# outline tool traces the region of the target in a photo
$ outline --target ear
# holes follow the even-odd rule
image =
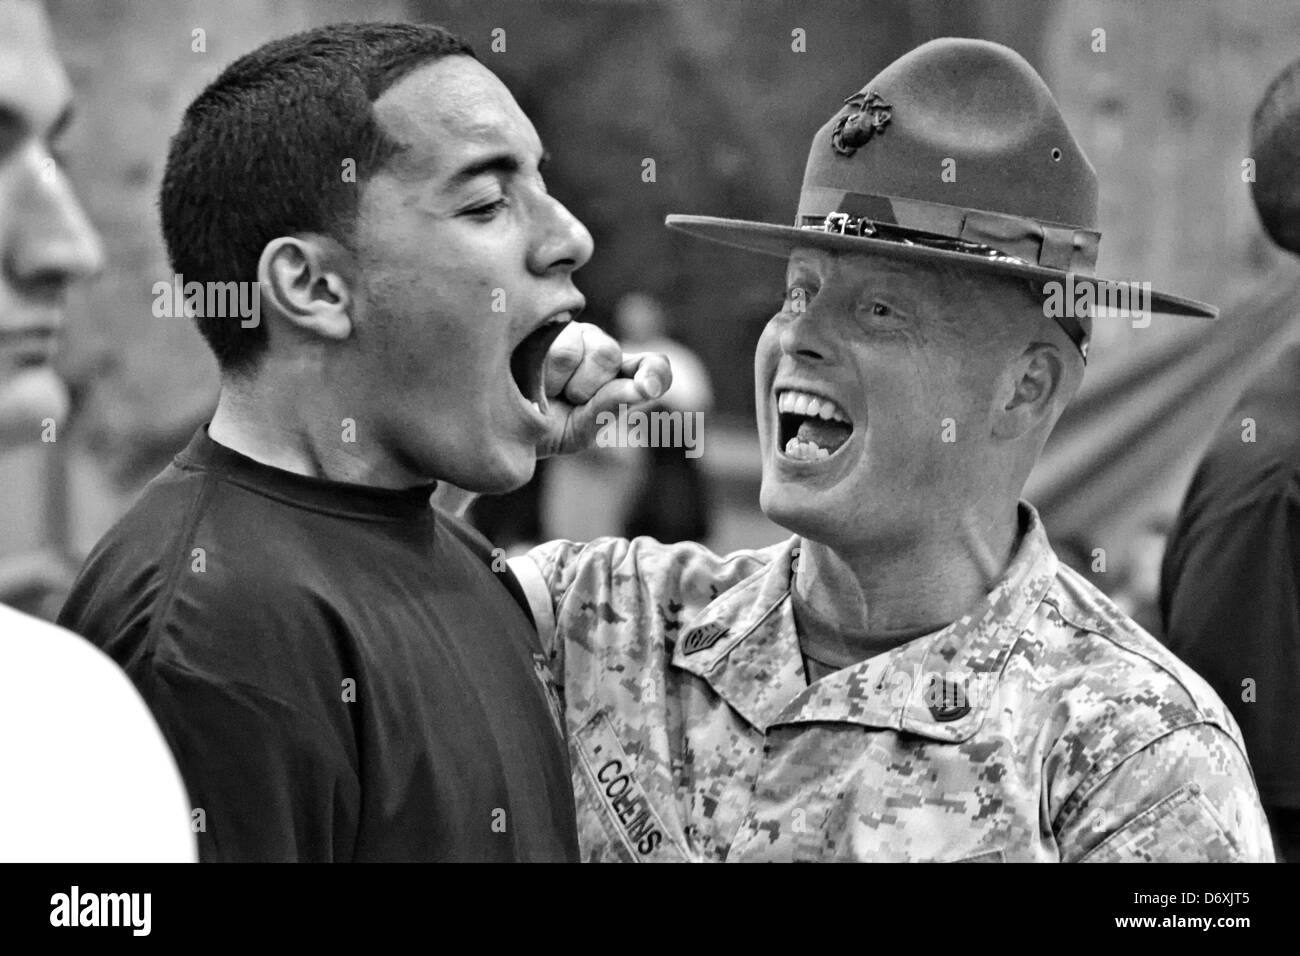
[[[263,296],[274,312],[306,334],[337,341],[347,339],[352,333],[352,309],[355,299],[355,269],[351,254],[333,238],[315,234],[279,237],[265,245],[258,264],[258,278]]]
[[[1012,377],[1010,395],[996,416],[993,429],[994,437],[1013,441],[1036,429],[1041,423],[1052,421],[1056,397],[1062,387],[1066,371],[1065,363],[1058,345],[1047,342],[1032,342],[1010,368]]]

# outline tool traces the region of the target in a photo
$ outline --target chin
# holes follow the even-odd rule
[[[886,530],[880,526],[881,516],[864,510],[862,502],[854,497],[853,493],[842,489],[813,490],[797,483],[780,482],[765,476],[760,492],[760,509],[767,518],[790,532],[838,551],[854,551]]]
[[[407,469],[424,480],[444,481],[469,492],[484,495],[500,495],[519,488],[530,480],[536,468],[536,450],[531,444],[494,435],[489,427],[478,423],[450,434],[434,423],[423,423],[424,430],[419,432],[408,426],[404,431],[395,426],[388,430],[400,440],[396,452]]]
[[[480,461],[478,466],[449,479],[457,486],[479,494],[494,495],[506,494],[523,486],[532,478],[536,468],[536,455],[534,449],[529,448],[524,451],[504,452],[490,461]]]
[[[817,501],[818,496],[796,486],[764,478],[760,493],[760,509],[769,520],[794,533],[815,540],[823,540],[825,530],[836,525],[836,517]]]
[[[67,390],[60,378],[49,367],[20,372],[12,375],[0,385],[0,446],[7,447],[40,441],[47,422],[51,421],[60,426],[66,419],[69,403]]]

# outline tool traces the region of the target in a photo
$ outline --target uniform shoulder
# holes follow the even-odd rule
[[[529,553],[544,571],[560,563],[566,565],[568,586],[580,588],[597,583],[613,587],[633,586],[662,593],[699,592],[707,594],[709,599],[766,568],[783,554],[788,554],[793,543],[789,541],[758,549],[743,549],[720,555],[698,542],[665,544],[647,536],[630,539],[606,537],[583,544],[571,542],[552,542]]]
[[[1077,572],[1062,564],[1043,601],[1056,627],[1049,628],[1045,654],[1056,663],[1052,677],[1056,699],[1105,726],[1114,743],[1138,747],[1181,727],[1209,723],[1228,733],[1240,745],[1239,732],[1225,705],[1206,682]]]

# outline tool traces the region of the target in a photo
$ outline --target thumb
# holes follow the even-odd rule
[[[661,353],[641,353],[624,355],[620,369],[620,376],[631,379],[636,384],[640,394],[634,401],[647,401],[659,398],[671,387],[673,377],[671,367],[667,356]]]

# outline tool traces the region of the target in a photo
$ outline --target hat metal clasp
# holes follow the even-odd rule
[[[876,232],[871,220],[863,216],[851,216],[845,213],[837,211],[827,215],[824,221],[823,230],[829,233],[858,236],[873,236]]]

